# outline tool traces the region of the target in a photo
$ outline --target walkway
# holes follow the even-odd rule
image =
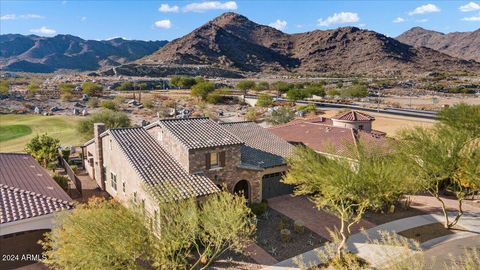
[[[248,256],[254,260],[256,262],[262,265],[269,266],[274,265],[278,263],[278,261],[262,248],[256,244],[254,243],[249,246],[248,246],[246,250],[248,254]]]
[[[397,220],[374,227],[369,229],[364,232],[355,234],[350,237],[347,242],[347,246],[349,251],[356,254],[367,261],[373,266],[381,265],[386,263],[397,254],[405,251],[397,247],[373,244],[372,241],[381,239],[380,231],[397,232],[405,231],[409,229],[442,221],[444,216],[437,214],[426,214]],[[287,270],[300,269],[297,265],[299,260],[308,266],[319,265],[321,261],[318,255],[325,247],[321,247],[295,257],[288,259],[270,267],[264,268],[264,270]],[[476,212],[467,212],[460,220],[458,225],[466,230],[453,238],[464,238],[480,234],[480,211]],[[423,247],[428,248],[452,239],[445,237],[441,237],[441,239],[434,239],[422,244]]]
[[[450,264],[451,260],[450,256],[446,256],[446,254],[450,254],[454,257],[459,257],[464,253],[466,248],[471,249],[475,249],[480,250],[480,235],[475,235],[467,238],[459,239],[450,241],[434,247],[424,252],[425,258],[425,265],[428,265],[428,269],[434,270],[435,269],[441,269],[446,264]]]
[[[410,195],[411,202],[410,206],[428,213],[442,212],[440,202],[435,198],[430,196],[416,195]],[[480,203],[475,203],[472,201],[465,202],[463,204],[462,209],[465,211],[480,211]],[[449,211],[456,211],[458,207],[458,200],[443,197],[442,198],[446,205]]]
[[[340,222],[338,218],[322,210],[318,210],[313,203],[303,196],[295,197],[287,195],[276,197],[268,200],[269,207],[296,221],[302,221],[307,228],[324,238],[331,241],[332,240],[328,229],[333,230],[334,228],[339,226]],[[363,219],[359,224],[353,226],[352,233],[359,233],[361,228],[367,229],[372,228],[376,225]]]

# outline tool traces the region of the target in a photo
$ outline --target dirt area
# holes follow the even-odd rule
[[[390,222],[396,220],[415,216],[420,215],[425,215],[426,213],[420,210],[414,208],[410,208],[404,209],[406,208],[397,207],[394,213],[369,212],[365,213],[364,219],[368,220],[368,221],[378,225]]]
[[[269,208],[265,214],[258,219],[256,236],[257,244],[279,261],[284,260],[303,253],[318,247],[327,241],[305,227],[303,233],[294,232],[294,221],[289,218],[270,208]],[[291,240],[287,242],[283,242],[281,239],[280,232],[282,227],[289,230],[291,233]]]
[[[439,223],[430,224],[414,228],[400,232],[398,234],[407,238],[412,239],[420,243],[440,237],[455,233],[451,230],[445,229],[443,224]]]

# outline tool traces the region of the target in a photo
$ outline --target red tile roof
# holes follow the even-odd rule
[[[372,121],[376,119],[374,117],[369,115],[362,112],[352,110],[352,111],[345,112],[332,117],[332,119],[340,120],[353,121]]]
[[[294,144],[302,144],[307,146],[316,151],[320,152],[352,157],[352,151],[356,142],[353,131],[352,129],[331,126],[322,124],[307,122],[297,122],[295,123],[269,128],[269,131],[282,138]]]
[[[27,154],[0,153],[0,223],[5,223],[37,216],[49,214],[62,209],[71,209],[73,206],[71,198],[63,190],[38,163],[34,158]]]

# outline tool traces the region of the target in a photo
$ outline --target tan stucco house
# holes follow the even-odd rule
[[[291,193],[293,188],[280,182],[281,177],[287,168],[285,158],[293,151],[293,146],[284,140],[256,124],[251,122],[218,123],[208,118],[191,118],[187,119],[166,119],[157,121],[145,127],[133,128],[122,128],[105,130],[105,126],[99,122],[94,126],[94,138],[82,145],[85,166],[90,176],[95,179],[101,188],[120,201],[133,200],[143,204],[148,209],[153,212],[158,201],[191,197],[201,197],[217,192],[224,187],[230,191],[244,194],[249,202],[257,202],[275,196]]]

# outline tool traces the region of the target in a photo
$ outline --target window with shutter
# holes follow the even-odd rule
[[[225,167],[225,155],[226,157],[225,153],[226,155],[225,151],[223,151],[219,153],[219,166],[221,167]]]
[[[206,170],[209,170],[210,168],[210,153],[207,153],[205,156],[206,166]]]

